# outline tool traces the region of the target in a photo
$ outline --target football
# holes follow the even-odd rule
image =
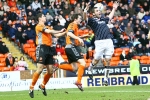
[[[100,12],[101,11],[104,9],[104,5],[102,3],[98,3],[93,6],[99,8]]]

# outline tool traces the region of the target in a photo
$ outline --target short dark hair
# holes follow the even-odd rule
[[[91,13],[95,13],[95,9],[98,7],[93,7],[91,11]]]
[[[42,13],[38,13],[36,17],[37,22],[39,19],[40,18],[41,18],[43,14]]]
[[[81,16],[81,14],[73,14],[72,18],[70,19],[73,21],[76,19],[78,19],[78,16]]]

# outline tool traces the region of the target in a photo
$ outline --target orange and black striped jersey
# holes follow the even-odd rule
[[[52,29],[50,27],[38,24],[37,25],[35,28],[36,34],[36,44],[39,45],[43,45],[41,44],[45,45],[50,46],[52,45],[52,38],[51,34],[43,32],[43,30],[47,28],[48,29]]]
[[[75,36],[79,36],[78,31],[78,25],[72,22],[73,23],[70,23],[67,29],[67,32],[72,32]],[[71,44],[73,44],[77,46],[80,45],[78,40],[74,39],[69,36],[67,36],[66,39],[66,45]]]

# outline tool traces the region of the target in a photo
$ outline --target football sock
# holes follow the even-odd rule
[[[91,62],[89,68],[88,66],[88,71],[91,71],[93,67],[94,69],[95,65],[92,63]]]
[[[104,72],[104,81],[108,81],[109,73],[109,67],[105,67]]]
[[[44,76],[43,83],[42,81],[41,87],[44,88],[45,88],[45,86],[49,80],[52,74],[50,74],[46,73]]]
[[[81,65],[79,65],[78,69],[77,82],[80,83],[81,83],[82,77],[84,73],[84,69],[85,67]]]
[[[36,83],[40,75],[39,73],[35,72],[33,75],[32,82],[30,86],[30,89],[33,90]]]
[[[71,64],[60,64],[59,67],[60,69],[67,70],[73,72],[73,66],[72,68]]]

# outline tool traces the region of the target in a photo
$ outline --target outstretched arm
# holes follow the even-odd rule
[[[65,29],[63,29],[59,31],[47,29],[45,29],[44,32],[51,34],[56,34],[61,33],[65,31]]]
[[[118,2],[114,2],[112,11],[111,12],[108,17],[109,17],[110,21],[113,17],[115,12],[119,5],[119,3]]]
[[[83,15],[83,19],[87,21],[88,19],[88,18],[87,15],[88,17],[87,13],[89,9],[90,5],[90,3],[88,3],[85,8],[84,11]]]
[[[53,34],[56,38],[58,38],[66,34],[66,32],[61,32],[63,33]]]
[[[67,35],[74,39],[78,40],[82,46],[84,44],[83,40],[77,36],[75,36],[72,32],[68,32]]]

